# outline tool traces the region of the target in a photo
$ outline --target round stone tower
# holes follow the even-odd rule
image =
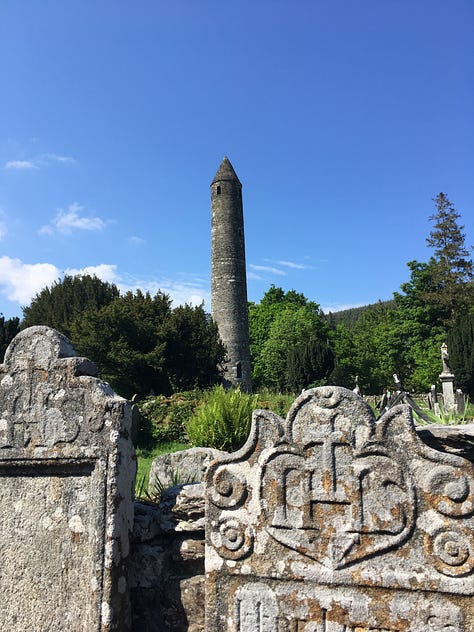
[[[211,184],[212,242],[212,273],[211,306],[212,315],[217,324],[220,336],[227,350],[227,360],[224,374],[224,378],[228,386],[239,386],[244,391],[251,392],[251,372],[248,321],[248,314],[242,193],[242,186],[228,158],[225,156]]]

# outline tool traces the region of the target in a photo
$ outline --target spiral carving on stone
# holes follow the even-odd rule
[[[220,467],[214,474],[212,483],[211,500],[217,507],[224,508],[233,508],[239,506],[244,502],[247,495],[247,482],[245,476],[240,472],[233,472],[225,467]]]
[[[452,577],[460,577],[471,573],[474,568],[473,545],[472,535],[465,531],[452,529],[439,531],[431,537],[431,553],[434,559],[435,566],[440,573]]]
[[[235,560],[241,559],[248,555],[253,550],[254,535],[253,530],[250,525],[245,524],[234,518],[223,518],[219,523],[217,529],[211,533],[211,541],[220,556],[226,559]]]
[[[456,517],[470,515],[474,510],[474,491],[472,488],[472,481],[459,469],[448,466],[438,466],[423,479],[423,488],[431,495],[431,501],[437,510],[444,515]]]

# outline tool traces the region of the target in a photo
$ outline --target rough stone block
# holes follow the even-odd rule
[[[474,467],[466,458],[432,449],[417,436],[408,406],[396,406],[376,422],[370,407],[350,391],[337,387],[322,387],[304,392],[294,403],[285,421],[269,411],[255,411],[250,438],[241,450],[210,464],[206,479],[206,632],[238,631],[283,632],[464,632],[474,630]]]
[[[105,631],[131,629],[126,564],[129,548],[129,534],[133,525],[133,486],[136,467],[133,448],[129,438],[130,410],[128,402],[115,394],[108,385],[95,377],[97,370],[93,363],[77,357],[71,343],[55,330],[40,326],[24,330],[11,342],[0,370],[0,559],[1,629],[11,632],[40,631]]]

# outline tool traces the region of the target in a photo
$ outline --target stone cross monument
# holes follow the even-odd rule
[[[442,384],[443,398],[444,410],[446,413],[457,412],[457,409],[454,391],[454,377],[449,364],[449,359],[448,348],[445,342],[441,347],[442,371],[439,377]]]
[[[225,156],[211,184],[212,242],[212,315],[217,324],[220,336],[227,350],[227,359],[224,375],[225,382],[230,386],[240,386],[243,391],[251,391],[251,371],[249,341],[245,251],[242,197],[242,186],[228,158]]]

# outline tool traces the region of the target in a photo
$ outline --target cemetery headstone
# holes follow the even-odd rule
[[[474,629],[474,467],[466,458],[429,448],[416,434],[409,406],[392,407],[377,423],[371,410],[360,397],[341,387],[322,387],[304,392],[296,399],[285,421],[269,411],[255,411],[250,436],[242,450],[211,463],[206,476],[206,632],[467,632]]]
[[[1,629],[11,632],[40,631],[104,632],[130,630],[130,619],[126,564],[129,548],[129,533],[133,526],[133,485],[135,473],[135,459],[130,437],[130,408],[127,401],[117,396],[108,385],[95,377],[97,370],[91,361],[77,356],[69,340],[55,330],[40,326],[24,330],[10,344],[0,371],[0,557]]]
[[[457,412],[456,401],[454,391],[454,375],[451,371],[449,363],[449,359],[448,348],[445,342],[441,347],[442,371],[439,377],[442,385],[443,401],[443,408],[446,413]]]

